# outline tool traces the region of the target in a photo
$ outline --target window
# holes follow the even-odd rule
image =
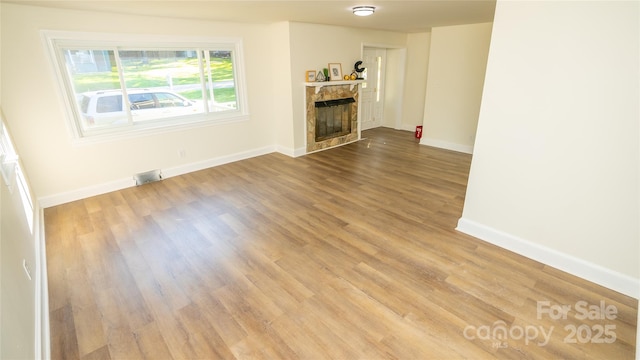
[[[11,141],[10,136],[4,123],[0,117],[0,172],[9,191],[13,194],[15,186],[18,189],[22,205],[29,230],[33,233],[34,209],[29,187],[21,166],[18,155]]]
[[[4,122],[0,123],[0,171],[4,179],[5,184],[11,188],[13,181],[14,172],[16,164],[18,160],[18,156],[12,143]]]
[[[169,39],[146,36],[131,36],[59,32],[46,31],[44,35],[58,76],[72,129],[76,138],[92,138],[137,133],[154,130],[244,119],[248,115],[244,85],[241,56],[241,42],[237,40],[175,38]]]

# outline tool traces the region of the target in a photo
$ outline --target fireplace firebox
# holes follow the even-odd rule
[[[350,104],[355,103],[355,98],[347,98],[315,102],[316,114],[315,138],[317,142],[332,138],[346,135],[351,132],[351,115],[352,107]]]

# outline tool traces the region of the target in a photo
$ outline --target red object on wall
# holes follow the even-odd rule
[[[423,126],[416,126],[415,134],[415,138],[419,139],[423,136],[422,135]]]

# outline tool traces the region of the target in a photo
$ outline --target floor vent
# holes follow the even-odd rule
[[[158,181],[162,180],[162,175],[160,170],[153,170],[134,175],[134,179],[136,183],[137,186],[152,182]]]

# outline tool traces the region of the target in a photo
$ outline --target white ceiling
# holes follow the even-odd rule
[[[51,0],[0,0],[6,3],[17,3],[27,5],[118,13],[192,19],[223,21],[268,23],[280,21],[290,21],[367,28],[411,33],[429,31],[432,27],[487,22],[493,21],[496,0],[432,0],[394,1],[362,0],[344,1],[340,0],[316,1],[307,0],[301,1],[271,1],[267,0],[251,1],[238,0],[234,1],[202,0],[167,0],[163,1],[147,0],[124,1],[118,0],[87,1],[83,0],[59,1]],[[375,14],[369,17],[356,17],[351,12],[351,8],[357,5],[374,5],[377,9]]]

